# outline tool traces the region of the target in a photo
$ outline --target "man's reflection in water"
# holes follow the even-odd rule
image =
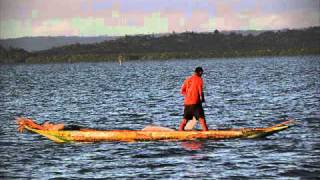
[[[201,150],[203,146],[203,142],[199,141],[183,141],[185,142],[181,142],[181,145],[184,149],[189,150]]]

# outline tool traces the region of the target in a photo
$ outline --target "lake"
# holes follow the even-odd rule
[[[222,179],[241,178],[281,179],[316,179],[320,172],[320,56],[297,56],[289,57],[230,58],[154,61],[136,61],[124,62],[121,66],[115,62],[59,64],[26,64],[0,65],[0,161],[0,178],[5,179],[50,179],[55,178],[72,179],[105,178],[134,179]],[[217,128],[262,127],[278,123],[285,117],[296,118],[296,126],[266,138],[245,140],[245,139],[174,142],[139,142],[135,143],[113,142],[91,143],[74,143],[58,144],[38,135],[25,132],[21,134],[16,131],[17,126],[13,118],[20,116],[30,117],[40,122],[47,120],[103,129],[141,129],[148,125],[153,124],[177,129],[183,115],[183,98],[180,94],[180,88],[185,78],[191,74],[196,66],[203,66],[204,75],[206,102],[204,106],[208,126],[212,129]]]

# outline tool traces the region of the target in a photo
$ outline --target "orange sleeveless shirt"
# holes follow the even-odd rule
[[[203,79],[195,74],[193,74],[193,75],[187,78],[184,82],[181,88],[181,94],[184,95],[184,104],[187,105],[199,104],[200,102],[200,97],[202,97],[203,89]]]

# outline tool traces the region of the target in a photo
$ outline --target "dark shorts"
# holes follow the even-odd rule
[[[205,118],[204,111],[202,105],[203,104],[196,104],[194,105],[184,105],[184,119],[191,120],[194,115],[196,119],[203,118]]]

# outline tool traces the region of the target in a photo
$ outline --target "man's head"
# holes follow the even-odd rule
[[[201,77],[203,73],[203,71],[202,67],[196,67],[195,72],[197,75]]]

